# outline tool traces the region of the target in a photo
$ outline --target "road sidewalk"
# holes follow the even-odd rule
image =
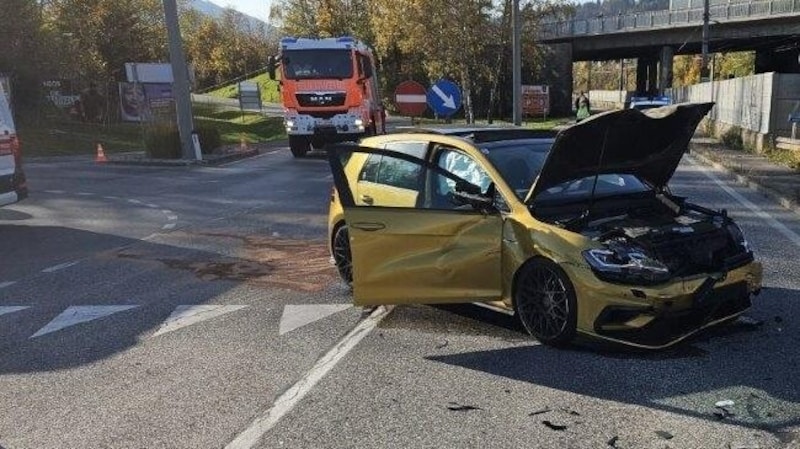
[[[719,140],[705,137],[694,137],[690,144],[690,155],[702,163],[724,170],[734,176],[738,182],[746,185],[756,190],[762,194],[780,203],[784,207],[800,214],[800,171],[795,170],[772,162],[765,157],[744,151],[731,150],[723,145]]]

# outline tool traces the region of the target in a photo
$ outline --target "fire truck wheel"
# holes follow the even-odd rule
[[[310,149],[310,143],[308,139],[304,137],[300,136],[289,136],[289,145],[292,155],[296,158],[300,158],[305,157]]]

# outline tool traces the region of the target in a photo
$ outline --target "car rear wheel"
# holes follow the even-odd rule
[[[332,245],[332,250],[335,263],[340,276],[348,285],[352,284],[352,260],[348,230],[346,225],[340,225],[337,229],[334,235]]]
[[[289,144],[290,150],[292,154],[295,158],[301,158],[306,156],[310,149],[310,141],[306,137],[300,136],[289,136]]]
[[[514,301],[516,312],[527,332],[533,336],[542,343],[555,346],[562,346],[571,342],[575,338],[577,322],[577,305],[574,289],[565,272],[553,262],[543,259],[536,259],[524,266],[519,274],[514,296]]]

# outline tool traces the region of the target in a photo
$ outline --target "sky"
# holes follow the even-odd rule
[[[223,7],[227,7],[229,6],[238,11],[254,17],[266,22],[268,21],[269,11],[271,0],[208,0],[213,3]]]

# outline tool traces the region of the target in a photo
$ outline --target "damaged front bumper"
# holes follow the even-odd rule
[[[762,280],[762,265],[756,261],[727,272],[678,280],[657,287],[647,288],[606,284],[600,289],[584,286],[599,293],[579,303],[579,310],[585,306],[591,313],[581,313],[582,321],[579,325],[579,332],[590,336],[631,346],[649,349],[659,349],[669,347],[706,328],[736,317],[751,306],[751,295],[756,295],[760,292]]]

